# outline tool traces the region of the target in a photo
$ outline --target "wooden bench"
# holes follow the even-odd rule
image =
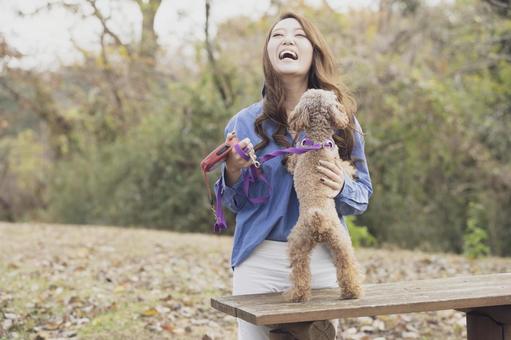
[[[230,296],[210,299],[213,308],[256,325],[266,325],[274,328],[270,333],[270,339],[329,340],[334,339],[334,328],[327,320],[340,318],[383,315],[453,309],[465,312],[467,320],[467,339],[472,340],[511,340],[511,273],[494,274],[402,282],[373,284],[364,284],[365,296],[354,300],[339,300],[339,289],[325,289],[313,290],[311,301],[303,303],[287,303],[280,293],[276,293]]]

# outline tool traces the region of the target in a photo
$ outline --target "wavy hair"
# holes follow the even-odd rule
[[[256,119],[254,124],[256,132],[263,140],[254,147],[256,151],[265,147],[270,141],[263,128],[263,122],[269,120],[278,126],[272,137],[279,146],[286,147],[291,146],[285,135],[288,129],[286,108],[285,107],[286,96],[283,85],[277,73],[274,69],[269,59],[267,47],[273,29],[278,22],[291,17],[300,23],[313,48],[312,62],[308,75],[308,88],[331,90],[336,94],[338,100],[346,109],[350,122],[347,128],[334,135],[334,140],[339,149],[339,156],[345,160],[350,160],[353,146],[354,116],[357,104],[350,92],[338,76],[332,53],[324,38],[316,26],[306,18],[293,12],[286,12],[280,16],[270,29],[266,38],[263,53],[263,68],[265,81],[262,92],[263,98],[263,111]],[[287,162],[287,156],[282,162]]]

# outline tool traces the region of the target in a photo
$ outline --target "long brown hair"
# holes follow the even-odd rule
[[[322,89],[334,91],[339,101],[345,108],[349,117],[350,123],[346,129],[340,130],[338,134],[334,135],[334,139],[339,149],[339,154],[342,159],[350,160],[353,146],[354,116],[356,109],[356,102],[347,88],[338,77],[333,55],[324,38],[315,25],[304,17],[292,12],[286,12],[274,23],[268,33],[263,52],[263,68],[265,80],[263,91],[263,111],[256,119],[254,124],[256,132],[263,140],[254,147],[256,151],[265,147],[270,141],[263,128],[263,123],[268,119],[278,126],[272,137],[279,146],[288,147],[289,143],[285,136],[287,129],[287,115],[285,105],[285,91],[278,75],[272,66],[268,55],[267,46],[273,29],[279,21],[289,18],[296,19],[301,25],[306,35],[313,47],[312,63],[308,75],[308,88]]]

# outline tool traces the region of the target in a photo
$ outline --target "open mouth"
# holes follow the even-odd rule
[[[282,60],[288,59],[292,60],[296,60],[298,59],[298,55],[295,52],[287,50],[283,50],[279,55],[279,59]]]

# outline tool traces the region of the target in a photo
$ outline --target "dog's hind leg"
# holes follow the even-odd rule
[[[288,252],[291,269],[290,279],[291,283],[291,288],[283,294],[287,301],[298,302],[310,300],[311,289],[310,254],[315,244],[315,243],[309,233],[309,227],[299,219],[288,238]]]
[[[340,226],[338,221],[332,222],[332,227],[326,240],[330,248],[337,272],[337,277],[338,283],[341,289],[341,298],[348,299],[358,298],[362,296],[361,276],[359,270],[359,266],[354,253],[351,240],[347,231],[344,227]]]

